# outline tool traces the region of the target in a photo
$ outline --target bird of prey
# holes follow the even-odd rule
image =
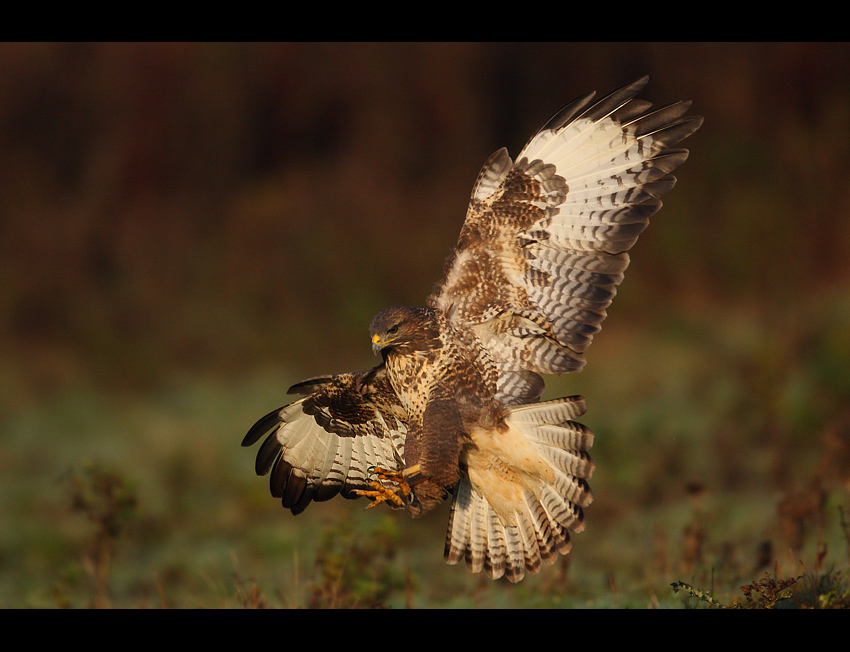
[[[363,497],[421,516],[452,495],[444,558],[450,565],[463,560],[471,571],[516,582],[571,550],[571,533],[585,528],[584,511],[593,498],[588,482],[595,465],[588,453],[594,433],[576,421],[587,407],[581,395],[542,401],[543,375],[579,371],[585,364],[584,354],[601,324],[629,263],[628,252],[677,180],[670,173],[687,159],[688,151],[674,146],[700,128],[702,117],[685,117],[691,102],[681,101],[660,108],[635,97],[649,81],[644,77],[595,102],[591,92],[566,105],[531,138],[514,162],[504,148],[492,154],[477,177],[457,244],[447,260],[443,277],[423,307],[393,306],[380,311],[370,324],[371,347],[383,360],[371,370],[310,378],[288,390],[303,397],[264,416],[248,432],[241,445],[250,446],[266,435],[256,458],[257,475],[270,474],[271,494],[297,515],[313,501]]]

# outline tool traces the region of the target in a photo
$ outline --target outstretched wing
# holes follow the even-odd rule
[[[676,183],[671,172],[687,159],[688,151],[671,147],[700,128],[702,117],[683,117],[691,104],[685,100],[653,111],[649,102],[633,98],[649,80],[645,77],[592,104],[594,93],[575,99],[547,123],[527,144],[514,164],[504,148],[492,155],[477,178],[459,241],[448,262],[444,279],[429,299],[429,306],[442,311],[454,323],[474,330],[502,371],[499,389],[502,400],[527,400],[543,388],[539,373],[562,373],[581,369],[585,362],[583,353],[600,327],[629,261],[628,252],[661,204],[659,197]]]
[[[354,490],[369,489],[370,466],[393,470],[401,468],[404,452],[407,415],[387,380],[384,366],[380,365],[368,371],[313,378],[294,385],[288,393],[304,393],[305,397],[264,416],[251,428],[243,440],[242,446],[251,446],[268,433],[256,457],[256,471],[258,475],[270,474],[271,493],[295,514],[300,514],[313,501],[325,501],[340,493],[347,498],[356,498]]]

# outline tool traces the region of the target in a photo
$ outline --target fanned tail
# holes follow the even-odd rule
[[[593,434],[588,428],[572,420],[584,413],[586,406],[583,397],[568,397],[546,402],[509,407],[505,420],[511,433],[517,433],[540,456],[525,466],[516,465],[509,469],[522,480],[510,501],[487,485],[476,486],[475,479],[465,473],[456,489],[452,506],[444,557],[450,565],[463,559],[473,573],[484,571],[493,579],[504,576],[512,582],[519,582],[526,573],[537,573],[544,563],[550,564],[571,549],[570,531],[579,532],[585,528],[583,509],[592,502],[592,493],[587,482],[594,470],[594,464],[587,450],[592,446]],[[491,491],[491,500],[484,494]]]

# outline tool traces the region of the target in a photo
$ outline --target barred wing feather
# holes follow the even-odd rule
[[[502,400],[529,400],[534,382],[527,374],[562,373],[581,369],[585,362],[583,354],[603,320],[629,263],[628,252],[661,204],[660,196],[676,184],[672,171],[687,159],[688,150],[672,148],[700,127],[703,118],[685,116],[691,102],[683,101],[653,111],[650,103],[633,97],[647,84],[644,77],[593,104],[594,93],[579,98],[560,111],[529,141],[514,164],[504,148],[492,155],[477,179],[457,246],[448,262],[444,279],[429,300],[430,306],[443,311],[454,323],[473,328],[501,369],[500,392]]]
[[[356,498],[354,490],[370,489],[371,466],[394,470],[403,467],[404,445],[407,430],[405,413],[387,382],[383,365],[369,371],[314,378],[293,386],[288,393],[304,393],[305,397],[270,413],[258,420],[245,437],[241,445],[250,446],[266,435],[256,458],[256,471],[258,475],[270,474],[271,493],[296,515],[301,512],[313,501],[325,501],[341,493],[345,498]]]

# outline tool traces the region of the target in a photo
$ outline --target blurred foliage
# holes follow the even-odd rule
[[[72,510],[83,513],[95,527],[90,543],[84,554],[83,565],[93,582],[94,595],[91,607],[102,608],[109,606],[109,589],[108,582],[118,537],[128,522],[132,520],[137,501],[134,491],[120,474],[102,469],[92,464],[86,467],[82,473],[72,473],[69,477]]]
[[[2,44],[0,50],[0,319],[4,354],[40,387],[61,386],[87,372],[107,382],[150,385],[171,368],[229,372],[269,361],[325,372],[370,363],[364,334],[371,315],[390,303],[422,304],[459,232],[472,182],[489,153],[505,144],[515,154],[537,126],[564,103],[591,88],[604,93],[644,73],[652,75],[645,97],[662,104],[687,96],[707,122],[686,145],[694,151],[654,228],[637,246],[625,296],[615,307],[624,319],[658,310],[681,298],[754,303],[768,310],[848,279],[850,190],[843,165],[850,154],[850,46],[843,44]]]
[[[821,43],[624,44],[392,44],[0,43],[0,362],[0,604],[7,606],[681,606],[668,587],[674,580],[705,587],[724,605],[770,570],[777,581],[833,565],[846,576],[850,555],[846,525],[850,469],[850,191],[844,166],[850,152],[850,45]],[[660,104],[690,97],[706,125],[685,144],[693,152],[653,224],[634,249],[632,265],[583,373],[548,381],[547,395],[586,394],[590,407],[586,420],[596,433],[595,502],[570,557],[515,587],[477,577],[441,561],[446,512],[419,520],[363,512],[360,502],[330,501],[294,519],[268,496],[267,482],[252,476],[253,453],[237,445],[255,418],[286,402],[285,387],[309,375],[365,368],[374,363],[365,335],[371,315],[392,302],[422,305],[458,235],[474,177],[491,152],[505,145],[515,155],[538,126],[568,100],[593,88],[603,94],[647,72],[652,77],[643,97]],[[811,589],[829,604],[844,604],[846,585]]]

